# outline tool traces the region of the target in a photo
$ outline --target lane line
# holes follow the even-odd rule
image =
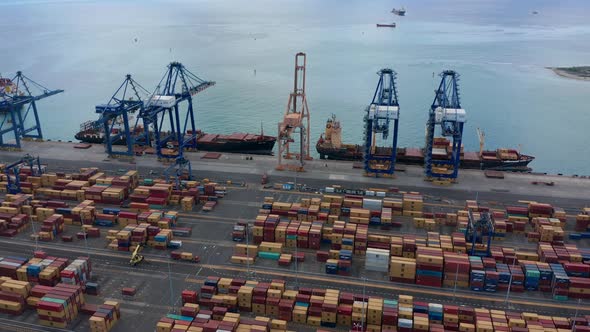
[[[327,283],[358,287],[360,280],[351,279],[327,277],[317,274],[313,274],[305,272],[297,274],[288,270],[281,270],[273,271],[264,267],[254,267],[256,274],[267,275],[278,277],[289,277],[312,281],[322,281]],[[462,293],[453,294],[433,289],[412,288],[411,293],[456,299],[460,298],[464,299],[480,301],[485,298],[485,300],[497,303],[505,303],[504,299],[500,297],[487,296],[483,295],[473,295]],[[590,312],[590,306],[582,306],[580,307],[563,303],[555,304],[544,301],[546,299],[539,299],[539,302],[535,302],[512,298],[509,303],[545,308],[578,310],[584,312]],[[199,267],[215,270],[229,271],[247,273],[247,268],[236,266],[198,263]],[[368,287],[379,289],[403,293],[408,291],[407,287],[412,287],[412,283],[404,287],[391,284],[371,283]],[[155,258],[145,255],[151,261],[166,264],[170,264],[190,266],[194,266],[194,263],[179,261],[172,261],[168,259]],[[95,255],[124,259],[128,259],[128,256],[119,255],[114,253],[99,251],[95,251]],[[52,246],[41,244],[38,246],[42,248],[55,249],[77,253],[78,250],[68,248]],[[11,241],[0,240],[0,242],[9,243]],[[29,246],[27,243],[22,245]]]

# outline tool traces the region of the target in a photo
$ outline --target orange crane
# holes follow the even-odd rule
[[[278,161],[277,170],[287,170],[304,171],[305,160],[311,160],[310,153],[310,115],[305,92],[306,54],[299,51],[295,57],[294,89],[289,97],[283,121],[278,124]],[[291,143],[295,143],[296,136],[299,136],[299,152],[293,152],[290,148]],[[287,160],[296,159],[298,163],[292,164],[285,163],[283,159]]]

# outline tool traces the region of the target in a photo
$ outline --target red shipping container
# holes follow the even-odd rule
[[[50,311],[55,312],[59,312],[64,310],[64,308],[62,304],[54,303],[55,302],[42,301],[42,300],[37,302],[37,307],[38,309]]]

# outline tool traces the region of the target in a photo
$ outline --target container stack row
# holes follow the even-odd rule
[[[292,289],[281,280],[274,280],[269,283],[228,278],[208,277],[201,289],[201,296],[195,291],[186,290],[182,292],[183,307],[180,315],[166,315],[157,324],[157,332],[171,332],[174,328],[184,331],[215,331],[220,329],[230,331],[285,331],[291,322],[319,328],[344,328],[371,331],[461,331],[469,332],[482,331],[530,331],[534,330],[551,331],[571,330],[574,325],[577,331],[590,331],[588,317],[570,317],[550,316],[527,312],[494,310],[418,301],[407,295],[400,295],[396,298],[385,298],[352,293],[331,289],[307,288],[301,287]],[[240,315],[250,312],[258,316],[253,320]]]
[[[143,179],[140,184],[138,171],[131,170],[121,176],[108,176],[97,168],[82,168],[79,173],[68,174],[62,173],[47,173],[35,178],[29,174],[21,174],[21,184],[25,193],[34,194],[38,197],[54,200],[78,201],[91,200],[97,203],[120,205],[124,200],[129,199],[135,204],[141,207],[161,209],[169,204],[181,206],[183,210],[188,211],[192,210],[196,202],[215,202],[219,198],[224,196],[226,192],[226,187],[218,184],[209,182],[201,183],[197,181],[182,181],[182,188],[173,188],[173,185],[161,180]]]
[[[119,303],[115,301],[106,301],[101,305],[95,307],[92,311],[92,315],[89,319],[90,327],[90,332],[107,332],[111,330],[115,325],[117,321],[121,318],[120,307]]]
[[[36,252],[35,257],[29,259],[18,257],[5,257],[0,260],[0,275],[23,281],[39,283],[40,285],[51,286],[61,282],[67,284],[84,286],[91,274],[91,265],[90,260],[86,257],[80,257],[71,262],[67,258],[62,258],[47,256],[42,252]]]

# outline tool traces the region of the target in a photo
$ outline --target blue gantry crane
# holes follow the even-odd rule
[[[41,176],[43,172],[43,168],[41,166],[39,157],[33,157],[27,154],[17,161],[10,164],[6,165],[4,170],[7,178],[7,192],[10,194],[17,194],[21,192],[20,172],[21,168],[29,168],[31,172],[31,176],[35,176],[37,177]]]
[[[185,179],[192,180],[192,170],[191,165],[189,160],[183,157],[177,157],[174,163],[169,166],[164,170],[163,175],[167,182],[173,184],[174,189],[178,190],[182,189],[182,179],[187,178]]]
[[[144,109],[144,98],[151,94],[138,83],[128,74],[123,82],[113,95],[107,104],[100,104],[95,107],[96,113],[100,115],[100,119],[94,123],[100,130],[104,132],[104,139],[106,151],[109,156],[133,156],[134,152],[133,148],[135,144],[150,144],[149,128],[144,123],[143,128],[140,124],[141,117],[139,115]],[[125,142],[127,149],[123,151],[117,151],[112,148],[114,144],[121,141]],[[133,126],[131,126],[133,119],[131,114],[137,114]]]
[[[211,81],[205,81],[192,73],[179,62],[173,62],[168,65],[168,69],[149,99],[140,115],[143,119],[145,124],[153,126],[156,152],[159,158],[174,159],[183,156],[183,151],[188,148],[197,148],[196,131],[192,97],[215,84]],[[166,132],[163,126],[165,122],[169,127]]]
[[[0,148],[21,148],[21,142],[22,138],[39,139],[43,138],[41,126],[36,102],[40,100],[62,92],[64,90],[51,90],[35,82],[18,71],[15,77],[11,79],[0,77]]]
[[[468,210],[468,223],[465,232],[465,239],[467,243],[471,243],[471,248],[468,253],[470,256],[491,257],[491,242],[494,235],[494,225],[492,217],[489,212],[479,212],[480,215],[478,219],[475,218],[471,210]]]
[[[366,175],[385,176],[393,176],[395,169],[397,147],[399,112],[399,107],[396,84],[396,72],[391,69],[383,69],[378,72],[379,79],[371,104],[367,107],[364,119],[365,127],[365,133],[364,167]],[[393,122],[393,129],[391,135],[392,143],[391,148],[377,146],[377,142],[382,140],[384,142],[390,137],[390,122]]]
[[[165,172],[167,177],[174,176],[178,182],[181,174],[188,170],[189,179],[191,172],[190,161],[183,157],[185,149],[197,149],[197,141],[195,119],[192,97],[215,84],[215,82],[203,80],[191,72],[178,62],[173,62],[169,64],[166,72],[140,114],[146,128],[151,126],[153,130],[154,143],[158,157],[162,160],[169,160],[174,162]],[[164,122],[170,127],[165,131]]]
[[[426,132],[425,161],[425,174],[427,180],[432,180],[455,181],[458,175],[458,170],[460,162],[461,144],[464,124],[466,120],[466,112],[461,107],[459,96],[458,82],[459,74],[451,70],[445,70],[440,74],[441,80],[439,87],[435,92],[435,97],[430,109]],[[448,158],[447,145],[439,148],[435,147],[435,125],[440,125],[442,137],[452,137],[452,150],[450,158]],[[433,153],[436,148],[436,152],[437,159],[433,159]]]

